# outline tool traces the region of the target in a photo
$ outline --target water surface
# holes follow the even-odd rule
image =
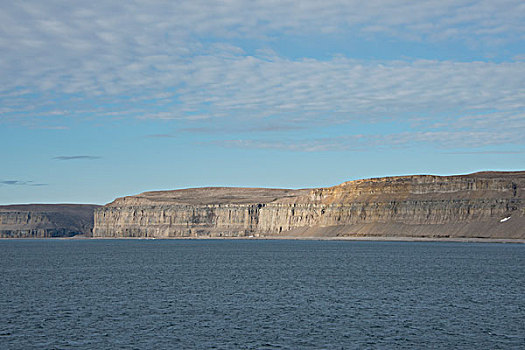
[[[279,349],[427,348],[496,349],[525,348],[525,245],[512,244],[432,242],[292,241],[230,240],[0,240],[0,349],[136,348],[141,349]]]

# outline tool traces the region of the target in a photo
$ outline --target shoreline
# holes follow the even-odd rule
[[[446,242],[469,243],[504,243],[525,244],[525,239],[519,238],[486,238],[464,237],[416,237],[394,236],[358,236],[328,237],[309,237],[287,236],[242,237],[213,237],[209,236],[205,237],[117,237],[97,237],[73,236],[71,237],[15,237],[11,238],[3,237],[0,240],[277,240],[330,241],[371,241],[394,242]]]

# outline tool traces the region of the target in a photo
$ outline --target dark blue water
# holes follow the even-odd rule
[[[0,245],[0,349],[132,348],[137,349],[328,349],[378,348],[495,349],[525,348],[525,245],[514,244],[381,242],[190,240],[1,240]]]

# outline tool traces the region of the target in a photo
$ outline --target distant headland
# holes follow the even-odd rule
[[[104,206],[86,205],[24,205],[0,206],[0,237],[65,237],[79,235],[98,238],[212,238],[216,237],[277,238],[326,238],[337,239],[390,237],[394,239],[406,238],[421,239],[525,239],[525,171],[513,172],[480,172],[466,175],[448,176],[420,175],[376,178],[346,182],[333,187],[295,190],[283,189],[206,187],[180,190],[147,192],[137,195],[119,198]]]

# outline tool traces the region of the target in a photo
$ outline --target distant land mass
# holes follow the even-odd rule
[[[447,176],[420,175],[376,178],[346,182],[333,187],[310,189],[218,188],[201,188],[147,192],[137,195],[119,198],[104,206],[95,209],[93,237],[131,237],[154,238],[185,237],[414,237],[437,238],[525,238],[525,208],[524,203],[525,171],[514,172],[480,172],[467,175]]]
[[[369,237],[458,238],[525,239],[525,171],[512,172],[480,172],[466,175],[450,176],[418,175],[376,178],[346,182],[333,187],[309,189],[280,189],[212,187],[150,192],[119,198],[104,206],[61,204],[0,206],[0,237],[66,237],[80,235],[102,238],[203,238],[212,237],[322,238]]]
[[[36,238],[59,237],[69,237],[79,235],[91,236],[93,227],[93,214],[98,205],[73,204],[28,204],[24,205],[16,205],[0,206],[0,238]]]

